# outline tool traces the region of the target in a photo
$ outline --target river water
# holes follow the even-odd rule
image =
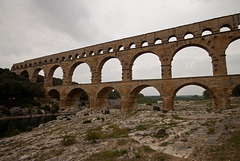
[[[24,118],[10,119],[0,120],[0,138],[3,137],[5,137],[6,132],[10,129],[17,129],[21,131],[21,132],[25,132],[27,127],[37,127],[41,124],[45,123],[52,120],[55,120],[57,116],[53,115],[49,115],[51,116],[44,116],[34,117]]]

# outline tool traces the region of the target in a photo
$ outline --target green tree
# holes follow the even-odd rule
[[[210,93],[206,90],[205,91],[204,89],[203,94],[204,99],[211,99],[211,97]]]
[[[120,95],[118,91],[116,90],[112,90],[114,91],[111,91],[108,97],[108,99],[116,99],[120,98]]]
[[[21,107],[29,105],[33,105],[37,102],[34,101],[34,97],[44,97],[44,90],[43,86],[37,83],[33,83],[28,80],[27,78],[19,76],[14,73],[10,72],[9,69],[1,69],[0,67],[0,103],[1,105],[5,105],[6,107],[19,106]]]

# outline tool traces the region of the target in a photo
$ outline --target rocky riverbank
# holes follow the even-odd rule
[[[180,102],[175,103],[175,111],[166,112],[153,110],[150,106],[141,107],[136,112],[123,113],[117,109],[112,109],[104,111],[93,111],[89,109],[85,109],[78,112],[74,115],[68,116],[59,116],[58,119],[41,125],[30,132],[25,132],[13,137],[0,139],[0,160],[194,160],[202,160],[203,155],[198,152],[205,153],[204,149],[222,144],[221,137],[227,134],[240,131],[240,110],[239,99],[233,107],[233,108],[221,111],[212,109],[208,102],[201,101],[201,102]],[[204,156],[207,158],[212,156]]]

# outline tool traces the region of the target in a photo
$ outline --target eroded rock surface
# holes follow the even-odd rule
[[[204,102],[196,104],[196,102],[179,102],[175,107],[175,111],[170,111],[166,113],[162,111],[153,111],[152,107],[142,107],[136,112],[123,113],[117,109],[110,109],[110,114],[107,114],[106,111],[93,111],[89,109],[85,109],[71,116],[59,116],[58,119],[41,125],[30,132],[25,132],[13,137],[5,138],[0,139],[0,160],[86,160],[98,153],[111,150],[124,150],[117,160],[135,159],[148,156],[148,159],[152,160],[154,154],[159,153],[167,154],[169,160],[176,160],[176,158],[186,160],[193,152],[195,147],[200,146],[219,145],[218,139],[221,135],[230,131],[235,131],[240,130],[240,108],[239,104],[230,109],[219,111],[213,109],[209,109]],[[63,142],[64,137],[71,143],[69,145]],[[149,153],[146,147],[149,147]],[[91,133],[90,140],[88,137]],[[72,143],[70,137],[73,138]]]

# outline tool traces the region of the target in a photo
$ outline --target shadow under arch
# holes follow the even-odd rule
[[[197,82],[192,82],[194,83],[186,83],[181,85],[174,90],[173,96],[172,101],[173,99],[173,103],[174,105],[174,100],[178,91],[184,87],[191,85],[193,85],[201,87],[208,91],[212,99],[214,107],[212,107],[216,109],[217,105],[216,100],[216,98],[212,90],[205,85]],[[174,109],[174,106],[173,107]]]
[[[98,92],[97,97],[97,103],[96,101],[97,108],[98,110],[107,109],[108,107],[108,97],[110,93],[114,90],[118,91],[118,92],[120,91],[116,88],[112,87],[108,86],[110,87],[105,87]],[[118,99],[121,99],[121,95],[119,92],[120,98]]]
[[[238,84],[232,87],[234,88],[231,88],[231,94],[230,103],[230,107],[233,108],[239,106],[240,102],[240,82],[238,82]]]
[[[29,74],[27,70],[23,70],[20,74],[20,76],[25,78],[29,79]]]
[[[97,70],[100,78],[100,82],[107,82],[112,81],[110,82],[115,81],[121,81],[122,80],[122,65],[120,60],[116,57],[112,56],[109,56],[107,57],[102,60],[101,61],[98,66]],[[120,62],[121,70],[119,72],[121,73],[120,76],[120,78],[121,80],[110,80],[104,81],[102,80],[103,76],[103,68],[106,63],[110,60],[112,59],[117,60],[118,60],[119,64]],[[116,75],[116,73],[113,74]]]
[[[85,100],[87,101],[89,97],[88,96],[87,92],[84,90],[80,88],[77,88],[73,89],[68,93],[64,104],[64,108],[78,108],[79,105],[81,105],[80,99]]]
[[[55,89],[53,89],[49,90],[46,94],[46,97],[51,99],[56,102],[60,102],[60,95],[59,91]]]
[[[130,94],[129,102],[128,107],[131,107],[132,110],[136,110],[137,108],[137,99],[140,92],[141,91],[146,88],[148,87],[152,87],[158,91],[160,96],[161,96],[161,94],[159,90],[155,87],[152,85],[143,84],[143,85],[138,86],[133,89]]]
[[[172,69],[171,67],[172,78],[187,77],[206,76],[212,76],[214,75],[213,60],[212,56],[210,54],[209,50],[205,47],[201,45],[195,44],[189,44],[181,47],[174,51],[173,55],[171,59],[171,63]]]
[[[131,58],[130,63],[130,68],[132,71],[132,80],[147,79],[159,79],[161,78],[161,63],[159,55],[158,55],[155,53],[151,51],[143,51],[145,52],[140,52],[136,54]],[[154,73],[154,75],[149,76],[148,74],[147,78],[146,77],[145,79],[146,75],[145,76],[135,76],[137,74],[134,72],[138,72],[134,68],[136,64],[133,63],[136,63],[137,59],[141,57],[142,56],[151,56],[151,57],[153,56],[157,58],[158,58],[155,62],[151,61],[151,64],[148,65],[150,65],[157,65],[158,62],[159,68],[156,70],[154,70],[156,73]],[[152,74],[153,72],[153,71],[152,68],[144,68],[143,71],[144,69],[148,70],[152,70],[151,72],[145,72],[143,73],[147,74],[145,73]],[[159,74],[156,74],[157,72]],[[152,77],[154,78],[149,78]],[[146,63],[148,64],[148,62]],[[142,66],[144,66],[143,64]],[[144,62],[143,63],[144,65]],[[159,69],[159,72],[158,70]]]
[[[74,72],[78,66],[82,64],[86,64],[88,67],[90,71],[90,78],[89,78],[91,82],[92,73],[89,65],[89,64],[85,62],[81,61],[74,63],[70,68],[68,72],[67,79],[69,82],[70,83],[71,83],[72,85]]]

